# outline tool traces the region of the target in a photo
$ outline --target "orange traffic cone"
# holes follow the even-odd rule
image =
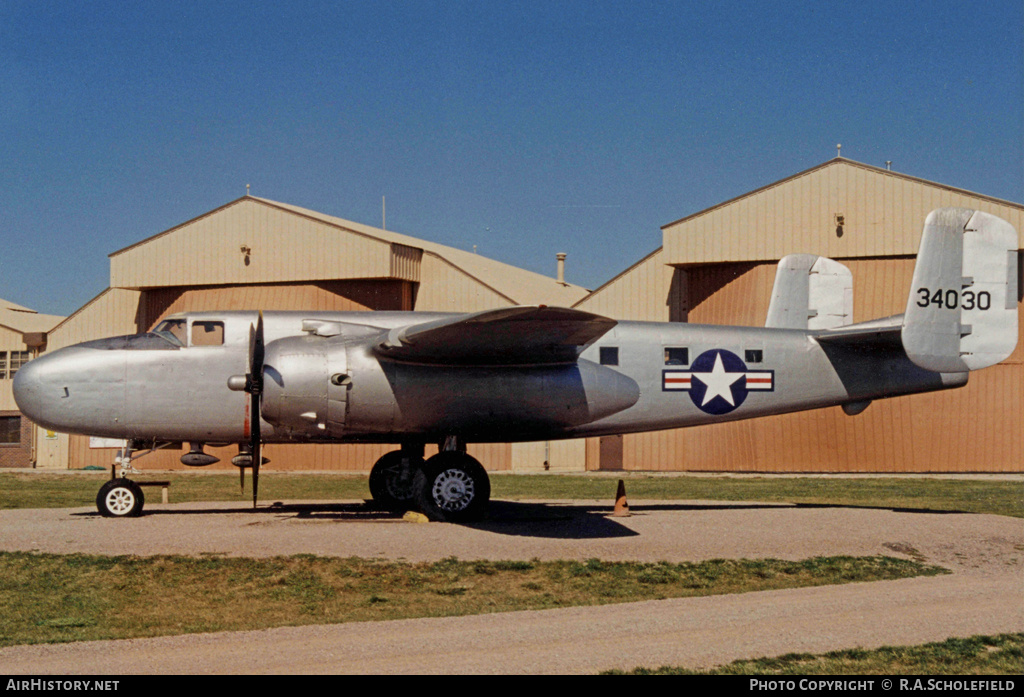
[[[630,513],[625,491],[624,480],[618,480],[618,486],[613,514],[614,516],[623,517],[627,517],[631,515]]]

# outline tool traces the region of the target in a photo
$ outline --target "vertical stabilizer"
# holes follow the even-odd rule
[[[901,334],[902,342],[909,358],[920,367],[937,372],[964,372],[991,366],[1007,358],[1014,351],[1018,336],[1017,252],[1019,244],[1017,231],[1007,222],[993,215],[967,209],[948,208],[932,211],[926,220]]]
[[[785,257],[779,262],[766,321],[765,327],[796,329],[833,329],[849,325],[852,321],[852,275],[846,266],[828,258],[805,254],[795,254]]]

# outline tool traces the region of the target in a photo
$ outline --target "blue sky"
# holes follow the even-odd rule
[[[243,196],[248,183],[255,195],[374,225],[381,223],[381,197],[387,196],[387,227],[553,276],[555,252],[568,252],[568,281],[594,288],[660,245],[661,225],[829,160],[841,142],[843,156],[942,183],[1017,202],[1024,202],[1024,1],[843,2],[534,1],[178,2],[0,0],[0,297],[48,313],[68,315],[108,286],[110,253]]]

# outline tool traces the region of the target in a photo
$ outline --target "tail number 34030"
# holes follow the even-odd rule
[[[989,310],[991,306],[991,294],[986,291],[975,292],[970,290],[959,291],[951,289],[947,290],[939,289],[934,291],[922,287],[916,291],[919,296],[917,306],[925,308],[933,305],[940,308],[953,309],[960,307],[965,310]]]

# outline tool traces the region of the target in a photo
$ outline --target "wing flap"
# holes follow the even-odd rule
[[[541,306],[519,306],[456,316],[393,329],[375,347],[376,355],[390,360],[429,364],[464,365],[539,365],[575,362],[583,349],[618,324],[614,319],[572,309]]]

